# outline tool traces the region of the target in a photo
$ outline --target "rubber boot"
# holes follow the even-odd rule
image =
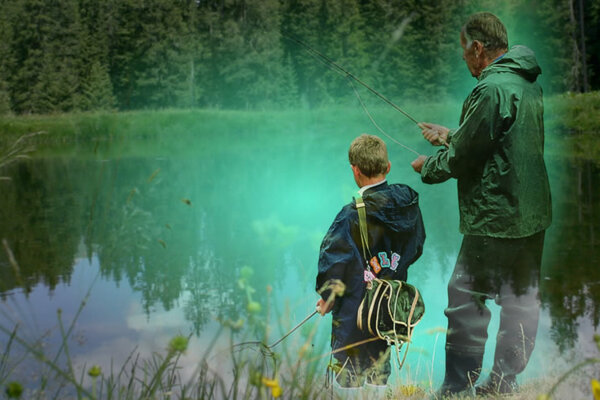
[[[365,383],[364,387],[364,391],[366,396],[365,399],[372,400],[384,400],[392,398],[388,394],[388,385],[376,385],[368,383]]]
[[[483,354],[475,354],[461,353],[447,349],[446,354],[446,368],[444,381],[440,389],[437,393],[437,398],[442,399],[445,397],[457,394],[472,394],[474,386],[481,372]]]
[[[365,399],[365,392],[362,386],[360,387],[352,387],[348,388],[339,386],[338,382],[334,382],[333,390],[334,396],[334,400],[361,400]]]
[[[515,375],[510,375],[502,376],[493,372],[492,372],[487,380],[482,384],[477,386],[475,389],[478,396],[509,394],[517,391],[518,387]]]

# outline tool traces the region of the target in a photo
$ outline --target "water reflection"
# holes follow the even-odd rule
[[[578,339],[578,329],[583,319],[589,319],[595,328],[600,324],[600,248],[598,241],[600,235],[600,166],[597,162],[577,160],[566,160],[561,171],[560,180],[555,181],[554,199],[557,215],[554,219],[552,230],[544,263],[546,267],[542,293],[542,302],[549,310],[552,322],[552,337],[562,350],[572,347]]]
[[[121,285],[125,284],[140,295],[141,307],[149,319],[157,308],[168,310],[179,307],[198,336],[216,313],[235,321],[245,305],[245,294],[236,288],[240,268],[250,266],[257,272],[250,278],[252,286],[264,291],[265,285],[288,280],[281,270],[298,270],[297,288],[312,288],[316,247],[338,208],[353,192],[343,152],[335,159],[321,157],[316,160],[310,149],[292,152],[293,144],[282,152],[280,147],[261,155],[243,153],[229,154],[227,148],[209,159],[140,157],[102,160],[94,157],[44,158],[23,161],[3,173],[12,177],[11,182],[0,182],[0,239],[6,239],[6,248],[0,250],[0,295],[4,298],[16,290],[29,293],[40,283],[53,290],[59,283],[70,283],[76,258],[98,258],[101,277]],[[542,300],[551,317],[553,338],[562,349],[572,346],[577,339],[579,320],[588,317],[596,328],[600,321],[600,257],[597,244],[600,235],[598,221],[600,171],[594,163],[568,163],[551,159],[549,163],[553,179],[554,223],[548,232]],[[427,225],[429,241],[425,250],[440,268],[451,268],[458,242],[448,239],[448,233],[457,231],[447,219]],[[420,191],[424,211],[438,209],[444,216],[456,208],[445,192],[436,194],[418,183],[408,182]],[[347,176],[348,180],[331,187],[327,181],[310,191],[318,171],[336,165],[333,176]],[[439,272],[424,268],[410,272],[424,285]],[[309,172],[290,176],[290,166],[310,166]],[[278,192],[283,181],[287,181],[284,194]],[[269,183],[256,183],[256,176]],[[331,204],[330,208],[319,207],[321,203]],[[11,262],[8,249],[17,263]],[[269,161],[267,170],[262,163]]]
[[[19,287],[27,293],[40,282],[52,290],[60,283],[70,283],[76,257],[98,257],[101,276],[118,284],[125,282],[136,292],[140,293],[143,310],[149,315],[158,304],[167,311],[175,307],[183,292],[190,293],[182,306],[195,331],[199,333],[217,307],[224,316],[233,316],[238,310],[239,294],[232,290],[236,268],[227,267],[228,274],[217,273],[228,260],[215,256],[207,225],[227,223],[228,213],[194,212],[193,207],[203,207],[202,202],[181,201],[183,194],[175,183],[147,173],[153,170],[156,160],[96,161],[40,159],[21,163],[11,171],[13,177],[9,190],[3,190],[0,196],[0,238],[6,239],[6,247],[0,256],[0,292],[3,296]],[[176,176],[163,160],[164,176]],[[220,228],[216,228],[213,238],[218,237]]]
[[[11,169],[12,181],[2,182],[0,197],[0,238],[4,239],[6,244],[0,259],[1,274],[0,285],[0,293],[5,293],[15,288],[21,288],[27,293],[41,281],[52,290],[60,282],[68,282],[73,271],[73,257],[77,250],[81,235],[82,223],[82,214],[80,194],[75,191],[69,178],[82,170],[70,168],[72,164],[58,160],[47,164],[36,162],[22,162]],[[14,258],[9,264],[9,250]]]

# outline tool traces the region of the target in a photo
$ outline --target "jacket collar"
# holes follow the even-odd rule
[[[368,194],[371,194],[384,189],[388,186],[386,179],[371,185],[363,186],[358,192],[358,194],[362,197],[363,197]]]

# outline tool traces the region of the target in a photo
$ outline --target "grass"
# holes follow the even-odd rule
[[[38,132],[23,134],[15,140],[4,146],[0,146],[0,173],[5,168],[14,163],[20,160],[28,158],[28,154],[34,151],[34,147],[31,143],[31,140],[45,133],[41,131]],[[0,175],[0,180],[9,180],[9,178]]]
[[[186,155],[197,156],[203,152],[202,140],[217,141],[223,149],[234,151],[242,142],[246,151],[262,151],[269,142],[246,140],[255,137],[266,138],[287,135],[299,136],[302,140],[313,141],[340,136],[340,126],[356,126],[356,132],[348,132],[348,137],[353,137],[362,132],[379,133],[359,107],[344,107],[340,106],[312,110],[308,109],[299,109],[280,111],[239,111],[191,109],[187,110],[170,109],[155,111],[146,111],[60,114],[54,115],[12,116],[0,117],[0,142],[11,142],[23,134],[43,130],[49,134],[38,140],[39,150],[45,154],[58,154],[62,151],[70,151],[64,147],[77,147],[76,156],[105,151],[109,147],[118,147],[121,154],[132,156],[149,153],[143,139],[157,143],[151,151],[168,152]],[[412,147],[423,142],[418,129],[413,123],[391,108],[377,105],[368,109],[381,127],[397,139]],[[426,110],[427,114],[435,113],[439,122],[451,124],[455,121],[460,105],[454,104],[450,107],[444,103],[435,103],[418,109]],[[90,146],[89,142],[96,142],[96,146]]]
[[[260,127],[260,138],[278,137],[292,133],[301,136],[303,140],[310,141],[340,135],[339,126],[356,126],[356,132],[348,133],[351,138],[362,131],[381,135],[358,105],[313,109],[298,109],[279,111],[243,111],[200,109],[172,109],[145,111],[79,113],[48,115],[10,116],[0,117],[0,146],[11,144],[24,135],[34,132],[44,131],[48,134],[34,139],[42,153],[55,155],[74,147],[73,156],[84,156],[92,151],[96,154],[117,148],[120,153],[132,156],[148,153],[143,138],[159,144],[152,151],[176,153],[185,156],[197,156],[202,154],[204,140],[218,141],[223,149],[235,150],[237,144],[245,143],[245,150],[260,151],[268,144],[263,141],[239,140],[257,136],[256,127]],[[583,94],[568,94],[552,96],[545,99],[545,119],[548,142],[547,153],[561,155],[568,148],[570,153],[591,160],[600,160],[600,91]],[[413,123],[394,110],[375,102],[368,105],[368,110],[379,126],[396,139],[410,147],[419,149],[423,140]],[[456,128],[461,106],[459,101],[441,101],[427,103],[407,101],[404,105],[417,119],[439,123]]]

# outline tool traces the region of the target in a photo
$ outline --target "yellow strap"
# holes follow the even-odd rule
[[[356,197],[356,207],[358,212],[360,232],[361,242],[363,255],[368,267],[368,261],[371,257],[368,240],[368,232],[366,218],[366,213],[365,204],[361,196]],[[369,258],[367,258],[367,251],[369,254]]]

